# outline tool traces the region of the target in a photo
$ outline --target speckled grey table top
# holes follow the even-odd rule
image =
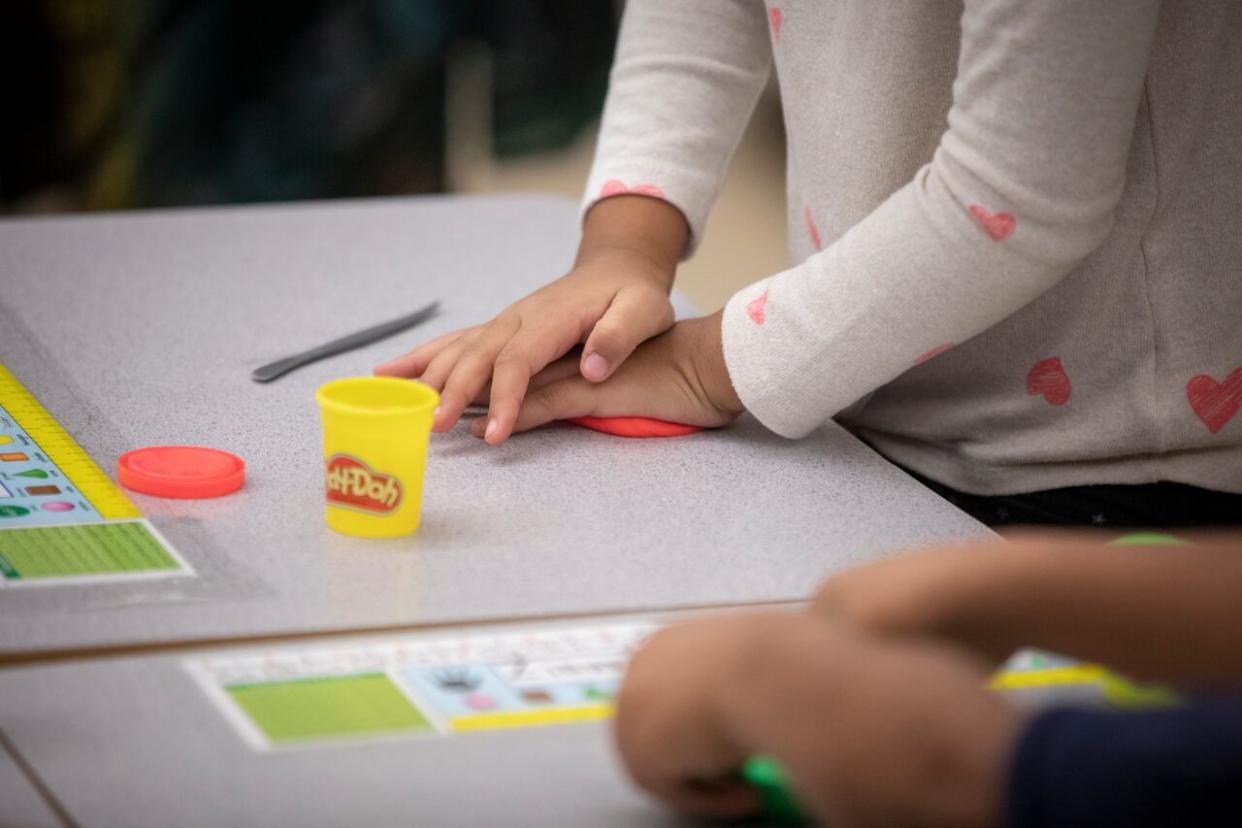
[[[14,759],[5,750],[0,750],[0,823],[8,828],[61,828],[62,824],[25,775]]]
[[[985,534],[985,530],[833,424],[798,442],[782,440],[747,418],[730,429],[666,440],[627,440],[560,425],[491,448],[459,430],[433,440],[421,532],[397,541],[367,541],[335,535],[323,525],[320,437],[313,390],[328,378],[369,373],[372,365],[438,333],[479,321],[568,268],[578,221],[573,202],[551,196],[401,199],[0,222],[0,358],[104,467],[112,472],[120,452],[140,446],[173,443],[212,445],[244,456],[250,476],[242,493],[204,502],[133,498],[198,571],[198,577],[138,583],[14,590],[0,594],[0,654],[297,632],[801,598],[831,571],[917,543]],[[421,306],[439,298],[444,312],[429,324],[387,342],[309,367],[269,385],[253,384],[248,373],[262,363]]]

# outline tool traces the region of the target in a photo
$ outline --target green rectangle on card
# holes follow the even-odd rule
[[[100,575],[154,571],[179,570],[181,565],[142,521],[127,521],[61,526],[27,527],[0,530],[0,574],[8,580]]]
[[[225,690],[272,743],[276,744],[324,738],[377,735],[385,733],[434,730],[431,723],[383,672],[344,676],[232,685]]]

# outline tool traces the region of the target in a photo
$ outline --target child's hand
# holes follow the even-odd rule
[[[451,430],[466,407],[487,390],[490,401],[488,442],[500,443],[510,434],[532,376],[582,343],[581,376],[598,383],[616,371],[639,343],[668,329],[675,319],[668,295],[678,257],[685,245],[687,230],[681,213],[664,201],[638,196],[622,196],[602,201],[589,212],[577,261],[572,272],[510,306],[489,323],[445,334],[375,369],[375,374],[417,378],[441,392],[441,401],[433,422],[433,431]]]
[[[450,429],[487,383],[491,383],[489,418],[497,423],[496,443],[508,436],[532,376],[586,339],[581,365],[582,375],[596,382],[607,377],[640,342],[667,329],[673,322],[673,310],[649,262],[624,251],[609,251],[509,307],[489,323],[449,333],[427,343],[397,359],[377,367],[376,374],[415,377],[441,391],[441,403],[433,426],[438,432]]]
[[[614,734],[620,754],[634,782],[675,809],[704,816],[737,817],[757,813],[760,803],[757,790],[742,780],[737,773],[753,747],[736,741],[722,703],[722,689],[741,679],[752,654],[762,646],[763,631],[771,626],[768,615],[751,614],[708,618],[666,628],[653,635],[631,659],[618,700]]]
[[[597,384],[577,376],[561,379],[567,373],[563,364],[554,365],[532,381],[532,390],[523,402],[512,429],[516,432],[528,430],[552,421],[581,416],[643,416],[696,426],[715,427],[729,423],[744,410],[730,383],[721,348],[720,313],[709,317],[679,322],[667,332],[643,344],[608,381]],[[503,428],[490,418],[473,423],[472,432],[493,442],[500,441],[493,431]]]
[[[700,620],[656,634],[631,662],[618,702],[615,738],[626,766],[635,782],[674,808],[701,814],[736,817],[754,812],[758,799],[736,776],[745,758],[760,752],[774,757],[787,767],[806,806],[831,825],[993,826],[999,821],[1007,767],[1022,724],[1022,713],[982,687],[987,674],[981,665],[951,647],[875,640],[810,615],[748,613]]]

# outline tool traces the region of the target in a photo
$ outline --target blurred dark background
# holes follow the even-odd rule
[[[10,212],[176,206],[440,191],[446,190],[446,93],[449,68],[457,54],[486,52],[491,78],[487,105],[491,154],[506,159],[558,149],[570,143],[601,110],[616,32],[614,0],[42,0],[6,0],[0,4],[0,81],[4,128],[0,129],[0,203]]]
[[[0,0],[0,216],[424,193],[548,192],[579,198],[590,164],[623,0]],[[679,271],[678,285],[704,312],[720,307],[736,289],[785,267],[784,148],[779,102],[773,88],[765,97],[738,151],[699,252]]]

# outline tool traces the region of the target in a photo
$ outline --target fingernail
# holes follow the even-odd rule
[[[499,425],[495,419],[489,419],[484,435],[485,440],[492,437],[499,431]]]
[[[433,410],[433,420],[438,419],[441,413],[442,409],[439,405]]]
[[[597,353],[592,353],[584,359],[583,368],[583,374],[589,379],[602,379],[608,374],[608,364],[606,360]]]

